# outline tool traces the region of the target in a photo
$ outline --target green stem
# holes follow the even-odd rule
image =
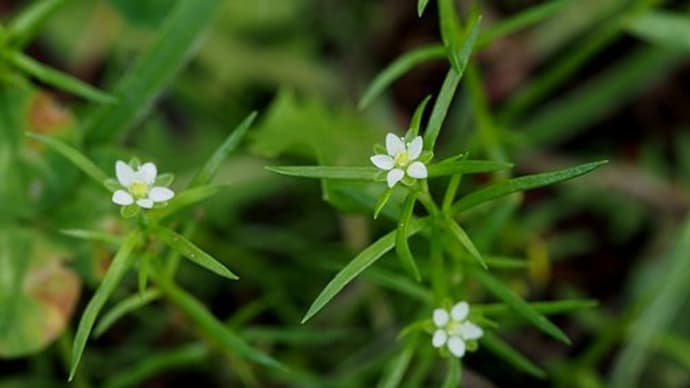
[[[442,209],[443,213],[448,214],[452,211],[452,205],[458,190],[460,182],[461,184],[462,174],[454,175],[450,178],[443,200],[442,205]]]

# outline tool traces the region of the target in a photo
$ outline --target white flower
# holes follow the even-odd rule
[[[390,188],[403,179],[405,175],[415,179],[422,179],[427,178],[428,174],[427,169],[424,163],[417,160],[421,155],[423,147],[423,140],[421,136],[417,136],[410,142],[405,145],[404,138],[399,137],[392,133],[386,135],[386,148],[387,154],[378,154],[371,157],[370,159],[375,166],[387,172],[387,183]]]
[[[123,206],[128,206],[134,204],[142,208],[147,209],[152,209],[155,203],[164,203],[174,197],[174,192],[167,187],[155,186],[155,182],[158,174],[155,164],[149,162],[140,166],[136,171],[126,163],[118,160],[115,166],[117,180],[122,187],[122,189],[115,191],[112,197],[112,201],[116,204]]]
[[[460,358],[464,356],[466,348],[466,341],[479,339],[483,334],[483,329],[467,320],[469,313],[469,306],[466,302],[462,301],[453,306],[450,312],[441,308],[433,310],[433,321],[437,328],[432,337],[432,345],[438,349],[445,345],[453,356]]]

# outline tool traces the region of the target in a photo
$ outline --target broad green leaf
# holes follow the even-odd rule
[[[122,317],[160,298],[160,291],[150,289],[141,294],[133,294],[117,303],[115,306],[105,313],[99,321],[94,330],[93,337],[99,337],[108,330]]]
[[[555,13],[572,0],[553,0],[528,8],[509,18],[502,20],[491,26],[487,30],[481,34],[477,43],[477,47],[484,47],[501,38],[517,31],[523,29],[539,22]]]
[[[115,98],[76,78],[70,75],[51,68],[40,63],[20,52],[14,51],[7,51],[2,55],[7,61],[32,77],[49,85],[92,101],[99,103],[110,104],[116,102]]]
[[[485,173],[509,169],[514,166],[510,163],[496,162],[492,161],[472,160],[462,160],[458,161],[451,161],[434,164],[428,166],[428,173],[429,177],[434,177],[450,175],[465,174]]]
[[[377,97],[390,85],[396,80],[416,66],[429,61],[442,59],[447,55],[446,50],[442,45],[432,44],[416,48],[405,53],[396,59],[379,73],[369,85],[363,94],[358,104],[358,109],[363,109],[369,106],[373,100]]]
[[[410,191],[405,199],[401,216],[398,222],[396,233],[396,239],[395,243],[396,247],[396,252],[400,260],[403,267],[416,281],[421,282],[421,276],[416,264],[415,260],[411,252],[408,241],[408,229],[412,220],[413,212],[417,197],[415,192]]]
[[[478,36],[480,27],[480,16],[476,15],[469,23],[462,46],[457,54],[457,60],[461,69],[460,73],[454,68],[449,69],[433,108],[426,130],[424,137],[424,141],[425,149],[432,150],[434,146],[456,91],[458,85],[462,77],[463,72],[468,62]]]
[[[201,363],[208,358],[210,352],[208,346],[202,343],[193,342],[173,348],[148,354],[135,364],[119,371],[114,377],[110,377],[102,387],[105,388],[124,388],[142,386],[149,380],[157,376],[163,375],[167,371],[176,372],[182,369]]]
[[[119,99],[116,103],[98,108],[88,116],[83,128],[89,142],[103,142],[119,138],[129,129],[141,120],[150,110],[155,100],[163,91],[184,64],[188,62],[194,51],[199,45],[199,41],[217,13],[222,0],[200,0],[196,1],[178,1],[163,23],[156,41],[127,71],[111,91]]]
[[[425,97],[422,101],[417,107],[411,119],[408,131],[405,137],[410,142],[414,137],[418,136],[421,126],[422,119],[425,111],[426,106],[431,99],[431,94],[430,96]]]
[[[488,268],[484,260],[472,241],[471,239],[464,230],[459,224],[449,217],[446,217],[446,224],[447,228],[453,236],[468,252],[484,269],[488,269]]]
[[[85,347],[93,326],[99,313],[119,283],[123,276],[132,264],[134,258],[131,253],[139,242],[141,238],[141,232],[134,231],[125,237],[122,245],[112,261],[101,283],[93,296],[87,305],[80,320],[73,344],[69,380],[71,381],[74,377]]]
[[[174,214],[187,207],[204,200],[218,193],[224,186],[212,185],[207,185],[193,188],[175,195],[173,199],[168,202],[167,206],[150,211],[151,217],[158,221],[162,220],[169,216]]]
[[[489,332],[485,332],[480,341],[480,345],[486,348],[518,369],[538,378],[546,378],[546,373],[531,361],[511,347],[497,336]]]
[[[690,51],[690,14],[683,12],[674,12],[654,10],[647,12],[640,16],[631,20],[626,29],[633,34],[653,44]]]
[[[553,172],[535,174],[512,179],[492,184],[486,187],[473,192],[467,195],[458,201],[453,205],[453,212],[456,214],[481,204],[516,192],[523,191],[545,186],[575,178],[588,173],[600,167],[609,161],[600,161],[584,164]]]
[[[104,232],[98,231],[78,229],[63,229],[59,232],[65,235],[76,238],[81,239],[106,243],[111,245],[118,246],[122,244],[122,238],[118,236],[112,235]]]
[[[239,145],[244,138],[248,130],[257,116],[257,111],[251,113],[235,128],[221,145],[216,150],[193,179],[189,186],[190,188],[199,186],[209,184],[217,172],[221,164]]]
[[[105,183],[107,179],[109,179],[108,175],[104,172],[89,159],[73,147],[53,138],[33,133],[26,133],[26,136],[30,138],[38,141],[46,145],[66,158],[90,177],[109,191],[111,190]]]
[[[17,15],[12,20],[7,31],[7,39],[10,45],[21,50],[36,34],[45,21],[49,19],[60,7],[70,0],[38,0],[31,3]]]
[[[529,306],[537,312],[541,314],[547,315],[568,313],[579,310],[594,308],[599,305],[596,300],[586,299],[576,299],[574,300],[562,300],[550,302],[537,302],[529,303]],[[498,315],[508,315],[512,314],[513,310],[510,306],[503,304],[487,304],[483,305],[473,305],[473,311],[481,314]]]
[[[392,231],[379,239],[361,252],[349,263],[342,270],[341,269],[322,291],[312,304],[307,312],[301,322],[304,323],[312,317],[318,312],[349,283],[363,271],[373,264],[381,257],[395,246],[396,231]],[[424,227],[424,221],[415,219],[410,225],[408,231],[408,237],[417,233]]]
[[[386,372],[378,384],[378,388],[394,388],[399,387],[405,373],[415,352],[415,349],[417,344],[415,340],[410,340],[406,345],[402,351],[401,351],[392,359]]]
[[[361,180],[368,181],[373,181],[381,171],[374,167],[348,167],[326,166],[278,166],[274,167],[265,167],[270,171],[285,175],[292,176],[309,178],[326,179]]]
[[[423,14],[425,9],[428,4],[429,0],[418,0],[417,5],[417,9],[418,17],[422,17]]]
[[[158,226],[154,228],[155,235],[163,240],[169,246],[191,261],[204,268],[219,275],[227,278],[233,280],[240,278],[217,260],[207,253],[202,250],[183,236],[167,228]]]
[[[155,278],[163,293],[190,318],[194,321],[201,331],[209,338],[228,351],[232,352],[263,365],[280,369],[287,370],[282,364],[269,356],[253,348],[235,333],[218,320],[197,300],[192,296],[177,286],[161,278]]]
[[[478,281],[489,292],[504,302],[514,310],[519,315],[545,333],[562,342],[570,344],[568,337],[557,327],[509,288],[502,282],[485,270],[472,266],[467,266],[467,270],[471,273],[472,277]]]

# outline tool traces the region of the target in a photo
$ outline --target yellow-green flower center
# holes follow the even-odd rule
[[[394,162],[396,166],[402,168],[406,167],[410,160],[409,159],[408,153],[405,151],[401,151],[403,152],[400,152],[395,155]]]
[[[139,181],[135,181],[129,186],[129,190],[130,192],[135,198],[140,199],[147,198],[148,196],[149,191],[149,187],[146,183]]]

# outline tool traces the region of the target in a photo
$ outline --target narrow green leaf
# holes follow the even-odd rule
[[[59,231],[59,232],[65,235],[76,238],[81,239],[106,243],[111,245],[118,246],[122,244],[122,240],[121,237],[98,231],[87,230],[77,229],[63,229]]]
[[[108,330],[120,319],[126,315],[150,303],[159,299],[161,295],[160,291],[150,289],[140,294],[133,294],[117,303],[114,307],[107,311],[98,322],[94,330],[93,335],[95,337],[99,337]]]
[[[490,268],[495,269],[527,269],[529,264],[527,260],[515,258],[494,256],[484,256],[485,261]]]
[[[535,302],[529,303],[529,306],[537,312],[541,314],[548,315],[568,313],[584,309],[595,308],[598,304],[597,300],[587,299],[575,299],[573,300],[564,300],[545,302]],[[513,310],[510,306],[503,304],[486,304],[482,305],[473,305],[473,311],[477,313],[492,315],[508,315],[512,314]]]
[[[513,167],[512,163],[497,162],[493,161],[471,160],[462,160],[458,161],[451,161],[434,164],[428,166],[428,173],[429,177],[434,177],[461,174],[466,174],[485,173],[509,169]]]
[[[240,356],[266,366],[280,369],[287,370],[282,364],[269,356],[255,349],[249,345],[235,333],[212,315],[199,301],[177,286],[160,277],[156,277],[159,286],[165,295],[190,318],[194,321],[200,330],[208,337],[230,352],[236,353]]]
[[[11,46],[20,49],[24,47],[32,39],[43,24],[47,20],[63,5],[68,1],[66,0],[39,0],[31,3],[16,16],[13,19],[7,30],[7,38]]]
[[[110,104],[116,102],[115,98],[80,80],[70,75],[48,67],[21,53],[16,51],[6,51],[3,56],[7,61],[32,77],[49,85],[92,101],[99,103]]]
[[[518,314],[548,335],[567,344],[571,344],[569,338],[556,326],[545,317],[537,311],[505,285],[488,272],[477,267],[471,266],[467,266],[468,270],[477,281],[492,294],[503,301],[509,306]]]
[[[164,207],[155,209],[149,212],[152,219],[159,221],[182,210],[182,209],[204,200],[218,193],[224,186],[212,185],[207,185],[193,188],[182,192],[178,194]]]
[[[662,46],[690,51],[690,16],[686,13],[654,10],[647,12],[636,18],[632,18],[626,29],[633,34],[651,43]]]
[[[461,46],[460,41],[462,39],[463,31],[455,7],[455,0],[438,0],[439,21],[442,40],[445,46],[448,51],[449,59],[456,71],[456,72],[461,73],[463,68],[456,53]]]
[[[408,131],[405,137],[409,141],[410,141],[419,134],[421,123],[425,109],[431,99],[431,95],[427,95],[417,107],[411,119]]]
[[[401,351],[392,359],[386,372],[378,384],[378,388],[394,388],[399,387],[403,377],[407,369],[414,354],[416,346],[416,340],[410,340],[406,345],[402,351]]]
[[[154,228],[156,236],[162,239],[165,243],[185,257],[200,266],[205,268],[214,273],[232,280],[236,280],[240,278],[232,272],[226,267],[210,255],[202,250],[183,236],[167,228],[158,226]]]
[[[416,201],[416,192],[410,192],[405,199],[401,216],[398,223],[396,234],[396,252],[400,260],[403,267],[417,282],[421,281],[421,277],[415,261],[410,249],[407,238],[409,225],[412,219],[413,212]]]
[[[341,269],[322,291],[312,304],[307,312],[301,322],[305,323],[318,312],[349,283],[363,271],[374,263],[381,257],[395,246],[396,231],[392,231],[379,239],[361,252],[348,264],[342,270]],[[415,219],[411,223],[408,229],[408,237],[417,233],[422,229],[424,225],[423,221]]]
[[[442,388],[455,388],[460,386],[461,378],[461,361],[454,357],[448,357],[448,367],[446,376],[442,385]]]
[[[42,143],[63,156],[73,163],[77,167],[90,177],[109,191],[111,191],[105,183],[107,179],[109,179],[108,175],[84,155],[74,148],[56,139],[38,134],[26,132],[26,136]]]
[[[485,332],[480,340],[480,344],[518,369],[538,378],[542,379],[546,377],[546,373],[531,361],[511,347],[497,336],[489,332]]]
[[[453,205],[453,213],[456,214],[481,204],[516,192],[528,190],[549,185],[560,182],[566,181],[588,173],[600,167],[609,161],[600,161],[584,164],[553,172],[535,174],[507,180],[496,183],[468,194]]]
[[[148,354],[135,364],[120,371],[115,376],[108,379],[102,388],[124,388],[142,386],[148,380],[156,376],[161,375],[166,371],[177,371],[202,362],[209,356],[209,348],[202,343],[195,342],[176,347],[172,349],[152,353]]]
[[[81,132],[86,133],[88,142],[105,142],[123,136],[124,132],[141,120],[150,110],[155,100],[163,91],[184,64],[188,62],[195,49],[199,47],[199,41],[210,25],[220,6],[223,2],[219,0],[199,0],[195,1],[177,1],[163,23],[156,40],[149,49],[129,69],[113,88],[112,92],[118,99],[117,103],[98,108],[89,115]]]
[[[363,94],[358,104],[358,109],[363,109],[369,106],[373,100],[377,97],[390,85],[396,80],[416,66],[425,62],[442,59],[446,56],[446,50],[442,45],[432,44],[413,49],[401,55],[379,73],[369,85]]]
[[[257,116],[257,112],[254,111],[247,116],[230,134],[226,139],[216,150],[193,179],[189,186],[189,188],[209,184],[223,161],[237,148],[243,139]]]
[[[280,166],[272,167],[268,166],[267,170],[284,175],[308,178],[327,179],[360,180],[373,181],[381,170],[374,167],[348,167],[326,166]]]
[[[91,333],[92,328],[99,313],[119,283],[123,276],[130,267],[133,260],[132,252],[141,239],[141,233],[138,231],[134,231],[126,236],[121,247],[112,261],[100,285],[91,299],[88,303],[80,320],[73,344],[69,381],[73,379],[82,356],[87,341]]]
[[[421,18],[427,5],[428,5],[429,0],[418,0],[417,5],[417,9],[418,17],[420,17]]]
[[[553,0],[529,8],[517,14],[499,22],[489,27],[486,31],[481,34],[477,43],[477,47],[485,47],[496,40],[537,23],[552,15],[562,8],[566,4],[572,0]]]
[[[458,241],[468,252],[472,257],[476,259],[481,266],[485,269],[489,269],[488,268],[484,260],[469,236],[459,224],[449,217],[446,217],[446,224],[448,229],[451,233]]]
[[[374,212],[373,217],[374,219],[378,219],[378,217],[385,206],[389,200],[393,192],[393,188],[388,188],[381,196],[376,204],[374,208]]]
[[[432,150],[434,146],[447,113],[463,73],[451,68],[448,72],[434,105],[427,127],[424,137],[424,141],[425,149]],[[458,61],[465,64],[462,67],[463,72],[478,37],[480,26],[480,15],[475,15],[468,27],[467,34],[461,49],[457,55]]]

